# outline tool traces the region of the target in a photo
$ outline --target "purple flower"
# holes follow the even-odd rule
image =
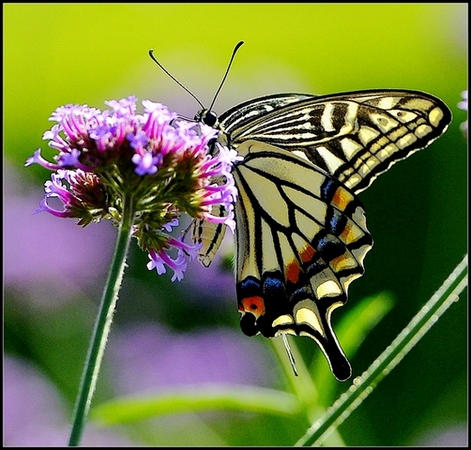
[[[163,227],[166,231],[170,233],[171,232],[173,227],[177,227],[179,224],[179,220],[177,219],[172,219],[171,221],[163,225]]]
[[[56,109],[49,120],[57,122],[42,136],[58,153],[52,162],[44,160],[39,149],[27,160],[26,165],[36,163],[55,172],[45,184],[45,196],[36,212],[46,211],[55,216],[78,218],[78,224],[83,225],[108,219],[118,226],[122,218],[123,199],[132,199],[134,212],[133,233],[142,249],[148,251],[151,259],[148,267],[162,274],[168,266],[174,270],[173,280],[181,280],[189,259],[194,257],[198,246],[186,244],[168,234],[183,211],[193,217],[227,225],[234,230],[233,206],[237,193],[231,173],[232,165],[238,158],[236,152],[218,144],[214,156],[209,150],[209,142],[216,137],[217,131],[203,124],[178,119],[177,114],[169,111],[164,105],[147,100],[143,101],[144,114],[137,114],[137,98],[131,96],[123,99],[105,102],[109,108],[103,111],[83,105],[67,105]],[[58,209],[51,207],[51,199],[62,202],[63,207]],[[223,216],[211,214],[213,210],[220,210],[223,206]]]
[[[463,99],[462,101],[458,103],[458,107],[463,110],[467,112],[468,110],[468,90],[466,90],[461,93]],[[461,124],[460,127],[464,134],[467,136],[468,126],[467,120]]]
[[[58,217],[70,217],[71,213],[69,210],[71,204],[74,200],[74,196],[69,191],[62,183],[62,180],[69,178],[67,172],[63,170],[58,170],[57,173],[51,174],[51,181],[45,181],[45,187],[46,197],[40,201],[40,207],[33,212],[36,213],[46,211]],[[54,197],[59,198],[63,203],[65,207],[65,211],[59,211],[52,208],[47,204],[47,198],[52,198]]]
[[[166,243],[166,247],[164,247],[158,252],[150,248],[149,255],[150,261],[147,266],[149,270],[156,269],[158,274],[160,275],[166,272],[166,265],[174,271],[174,275],[172,277],[172,281],[183,279],[184,273],[187,267],[187,259],[195,259],[197,255],[197,251],[201,245],[200,244],[193,246],[184,243],[181,238],[177,239],[169,238]],[[171,249],[176,250],[177,255],[173,260],[169,253]]]
[[[148,152],[145,152],[142,156],[138,154],[134,154],[132,158],[132,162],[137,166],[135,170],[138,175],[143,175],[147,174],[151,175],[156,173],[158,169],[156,168],[161,164],[162,160],[161,155],[155,156]]]

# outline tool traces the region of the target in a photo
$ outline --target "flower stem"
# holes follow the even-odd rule
[[[356,409],[373,390],[376,386],[403,358],[452,304],[458,300],[459,295],[467,285],[467,254],[442,285],[386,350],[372,364],[361,376],[356,378],[347,392],[343,394],[321,418],[311,426],[303,437],[296,442],[295,446],[320,446],[330,434],[334,430]]]
[[[105,348],[109,333],[121,283],[125,267],[125,262],[131,238],[134,215],[133,198],[129,194],[124,200],[122,220],[118,232],[114,253],[105,287],[102,296],[99,313],[96,320],[88,351],[74,410],[73,423],[68,446],[79,446],[81,439],[98,377]]]

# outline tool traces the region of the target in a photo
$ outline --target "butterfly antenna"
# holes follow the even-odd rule
[[[149,55],[154,62],[175,82],[182,88],[191,96],[192,96],[202,109],[204,109],[204,106],[200,100],[187,88],[178,80],[155,58],[153,54],[153,49],[149,50]]]
[[[294,356],[291,350],[287,336],[285,333],[282,333],[283,342],[285,346],[290,362],[294,372],[295,376],[298,376],[298,373]]]
[[[232,64],[236,54],[238,50],[244,43],[244,41],[240,41],[235,47],[231,56],[230,60],[223,78],[218,88],[208,109],[208,111],[211,111],[218,96],[227,77]]]

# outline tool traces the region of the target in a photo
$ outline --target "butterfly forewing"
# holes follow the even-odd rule
[[[366,226],[364,211],[356,194],[367,188],[375,178],[397,161],[430,144],[446,130],[451,120],[451,112],[441,100],[421,92],[401,90],[379,90],[354,92],[322,96],[299,94],[276,94],[247,101],[222,114],[217,125],[219,143],[236,149],[244,159],[233,166],[233,174],[239,196],[235,206],[236,236],[236,275],[238,306],[241,313],[241,329],[248,335],[262,334],[267,337],[289,334],[310,337],[317,341],[327,358],[334,374],[340,380],[348,379],[351,368],[335,337],[330,321],[332,311],[346,302],[349,284],[364,273],[363,261],[373,242]],[[220,244],[226,227],[195,220],[193,227],[193,240],[202,244],[198,258],[205,266],[209,265]],[[226,211],[220,210],[215,213],[223,217]]]
[[[229,141],[234,147],[250,138],[292,151],[303,152],[313,163],[327,171],[357,193],[367,188],[375,178],[398,160],[405,158],[414,152],[427,146],[444,132],[451,120],[451,114],[447,106],[437,98],[421,92],[397,90],[362,91],[314,97],[301,94],[284,94],[280,99],[288,98],[291,102],[279,106],[263,115],[250,112],[250,102],[241,105],[247,119],[241,121],[242,112],[236,108],[221,116],[220,121],[222,130],[230,130]],[[276,105],[277,96],[268,96],[266,102]],[[265,105],[260,98],[256,104]],[[256,120],[248,119],[253,114]]]
[[[263,118],[268,114],[281,109],[291,104],[300,102],[300,101],[314,98],[314,96],[305,94],[276,94],[253,99],[240,104],[228,110],[219,117],[219,127],[223,130],[225,134],[231,137],[235,137],[241,134],[240,132],[245,126],[254,124],[259,118]]]

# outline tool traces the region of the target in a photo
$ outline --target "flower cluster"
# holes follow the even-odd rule
[[[461,93],[463,100],[458,103],[458,107],[463,110],[467,112],[468,112],[468,91],[466,90]],[[462,123],[460,127],[465,136],[466,137],[467,137],[468,127],[468,122],[466,119],[466,121]]]
[[[55,172],[45,184],[45,196],[35,212],[46,211],[58,217],[78,218],[81,226],[104,219],[112,220],[116,225],[121,222],[125,201],[132,201],[133,215],[133,236],[137,238],[140,246],[150,254],[149,270],[155,268],[159,274],[164,273],[167,265],[175,271],[172,280],[182,279],[188,259],[195,258],[198,246],[184,243],[182,238],[174,238],[168,233],[179,224],[179,215],[186,211],[191,217],[225,224],[234,230],[233,207],[237,192],[230,172],[238,153],[216,143],[217,131],[203,124],[180,119],[163,105],[143,100],[144,114],[137,114],[137,98],[131,97],[105,102],[109,108],[103,111],[83,105],[69,105],[57,108],[49,120],[57,122],[43,137],[57,153],[53,163],[44,159],[39,148],[25,164],[37,163]],[[220,210],[221,204],[226,212],[223,216],[211,214],[212,210]],[[60,200],[62,209],[55,209],[51,204],[52,199]]]

